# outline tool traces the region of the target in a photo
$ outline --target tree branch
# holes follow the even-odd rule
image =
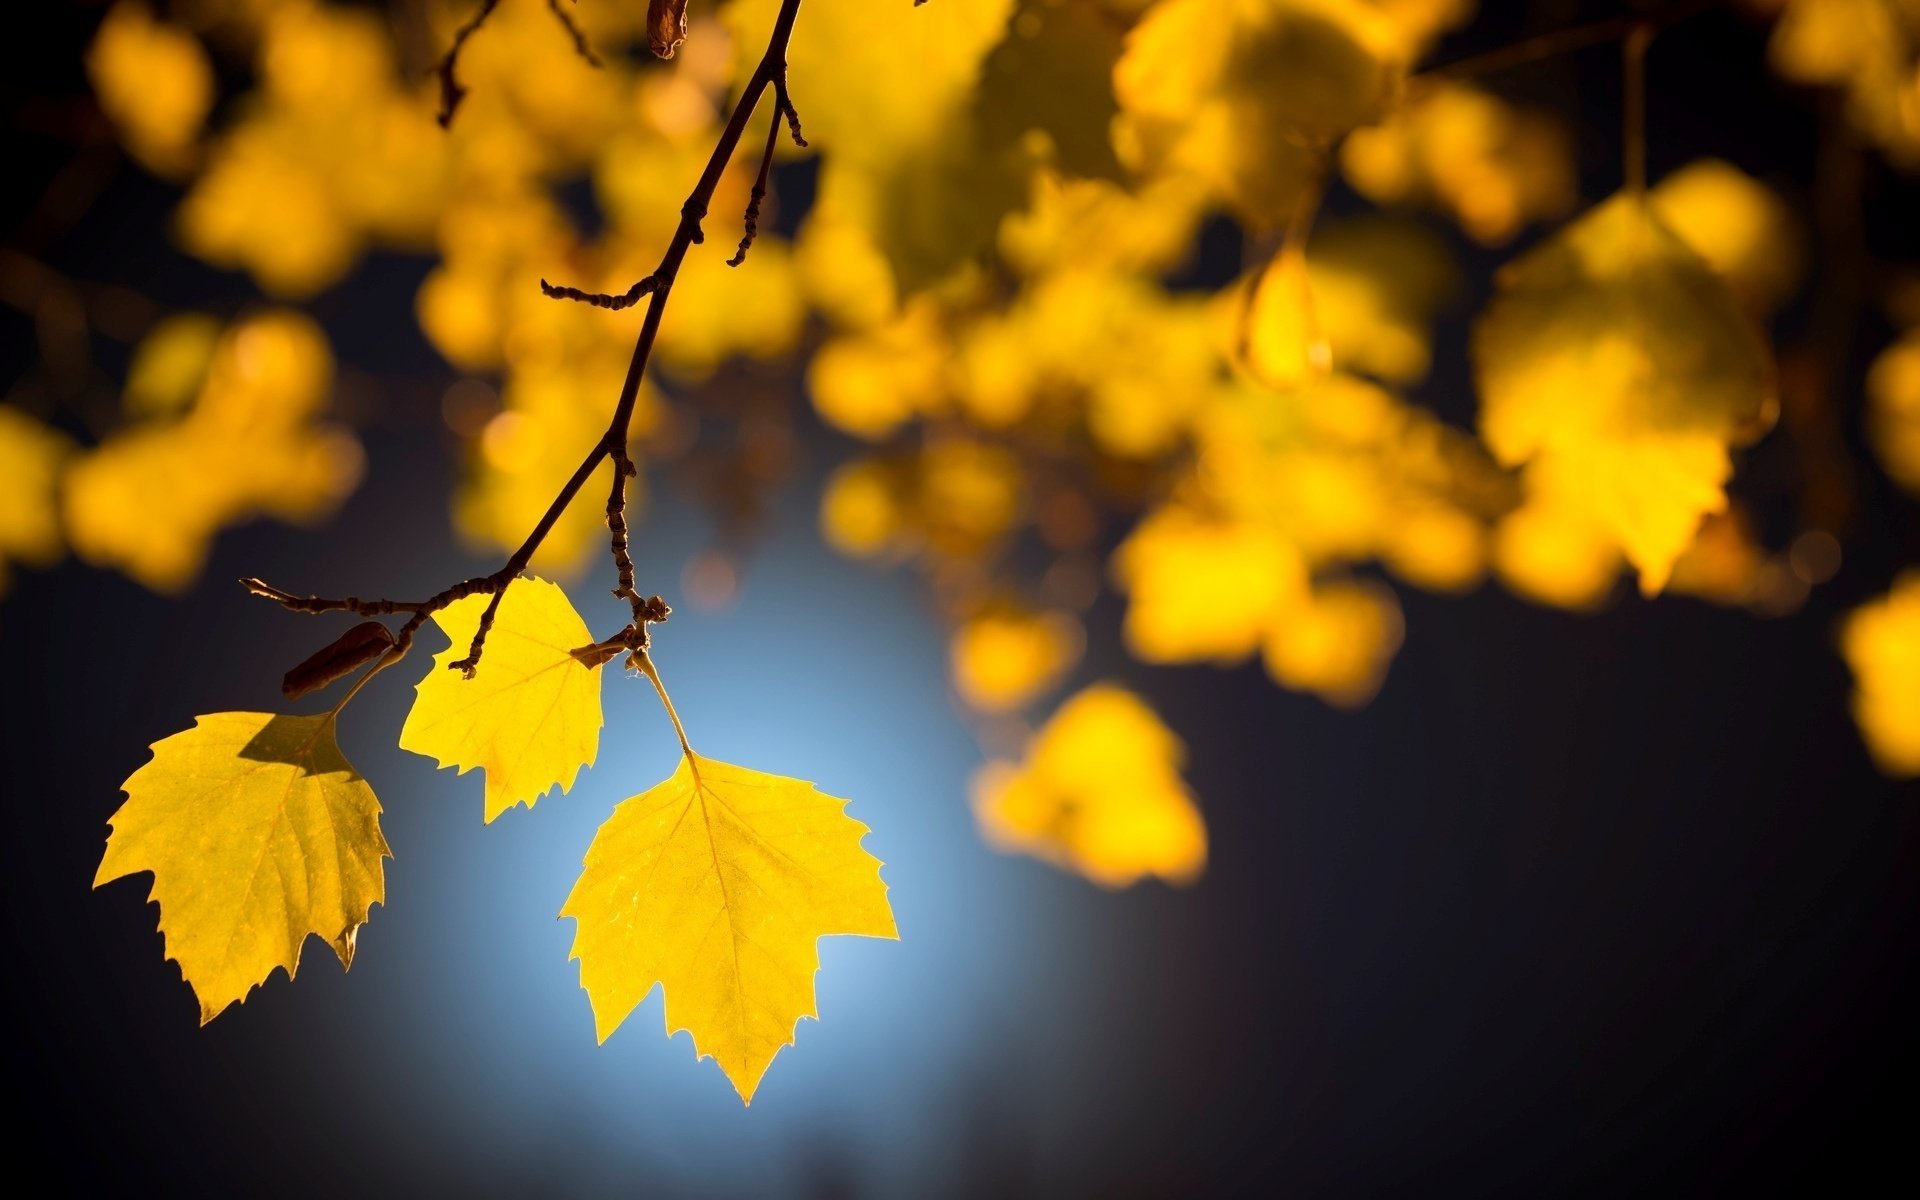
[[[482,27],[498,7],[500,0],[481,0],[480,7],[470,19],[457,30],[448,51],[432,68],[440,83],[441,103],[436,119],[443,129],[450,127],[456,111],[467,93],[467,89],[457,81],[456,73],[459,57],[468,39]],[[592,68],[599,69],[605,65],[593,50],[584,32],[557,0],[546,0],[549,10],[572,41],[575,53]]]
[[[1629,38],[1637,30],[1659,31],[1723,5],[1726,0],[1676,0],[1661,7],[1548,31],[1504,46],[1431,67],[1415,76],[1415,83],[1423,85],[1444,80],[1454,80],[1492,74],[1590,47]]]
[[[617,582],[614,594],[629,601],[634,621],[611,640],[638,655],[647,648],[647,625],[665,621],[671,609],[657,596],[643,598],[636,589],[625,515],[628,481],[638,473],[628,449],[639,390],[677,273],[691,247],[704,241],[702,225],[713,196],[761,99],[771,90],[775,93],[775,129],[784,114],[797,139],[799,123],[785,88],[786,54],[801,0],[782,0],[763,57],[746,84],[698,181],[682,207],[680,223],[656,270],[624,296],[614,297],[541,283],[544,294],[621,310],[647,297],[649,302],[615,409],[604,434],[596,441],[525,540],[496,573],[462,581],[423,601],[304,598],[256,579],[241,580],[249,591],[300,613],[345,611],[363,615],[411,614],[394,636],[394,645],[368,668],[341,702],[341,706],[374,676],[406,655],[415,634],[433,614],[466,597],[483,593],[491,595],[465,657],[448,665],[472,678],[507,588],[522,572],[601,461],[612,460],[614,479],[606,510]],[[453,79],[453,64],[462,43],[495,8],[499,0],[483,0],[482,10],[460,32],[441,69],[443,84],[455,105],[460,91]]]
[[[440,83],[441,104],[437,119],[443,129],[450,127],[456,110],[466,94],[466,88],[457,81],[456,72],[459,57],[468,39],[483,26],[498,6],[500,0],[481,0],[480,7],[470,19],[458,29],[446,54],[439,60],[434,69]]]

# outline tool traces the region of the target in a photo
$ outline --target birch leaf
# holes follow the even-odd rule
[[[111,818],[112,831],[94,885],[150,870],[168,956],[176,960],[199,1000],[202,1025],[245,996],[279,967],[293,977],[306,936],[317,933],[350,967],[358,930],[384,896],[383,858],[391,854],[378,823],[381,808],[372,790],[340,753],[332,715],[298,716],[237,712],[199,716],[194,727],[154,744],[152,759],[123,784],[128,799]]]
[[[490,822],[516,803],[530,806],[557,784],[563,793],[571,789],[580,768],[594,762],[602,717],[599,675],[569,653],[595,640],[559,585],[537,578],[522,578],[507,588],[473,679],[447,667],[465,656],[490,597],[468,596],[433,615],[435,622],[451,641],[421,683],[399,739],[400,748],[434,758],[440,767],[456,766],[461,775],[476,767],[485,771],[485,821]]]
[[[1666,225],[1643,196],[1621,192],[1503,271],[1497,295],[1474,329],[1472,348],[1482,399],[1480,428],[1495,456],[1508,466],[1529,465],[1533,481],[1580,479],[1606,486],[1561,488],[1566,500],[1590,496],[1591,516],[1615,538],[1640,573],[1642,590],[1658,592],[1703,516],[1724,507],[1729,447],[1753,438],[1772,419],[1772,364],[1765,346],[1725,282]]]
[[[778,1050],[793,1042],[798,1019],[816,1016],[817,939],[830,934],[898,938],[878,860],[860,846],[867,828],[844,813],[847,802],[821,793],[810,784],[704,758],[688,752],[670,779],[620,804],[594,837],[578,880],[560,913],[578,922],[573,951],[593,1010],[598,1038],[603,1042],[658,983],[664,990],[667,1034],[688,1030],[699,1056],[714,1058],[747,1104]]]

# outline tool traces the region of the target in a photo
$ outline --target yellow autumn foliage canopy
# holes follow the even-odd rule
[[[664,989],[666,1032],[689,1031],[698,1056],[714,1058],[747,1104],[779,1049],[793,1042],[799,1019],[818,1016],[814,988],[819,937],[834,935],[898,937],[878,860],[860,846],[868,828],[846,815],[846,802],[821,793],[810,784],[701,757],[688,749],[670,779],[621,803],[593,838],[581,875],[560,913],[578,922],[572,951],[603,1042],[657,984]]]
[[[201,716],[193,728],[155,743],[152,760],[125,781],[126,801],[111,819],[112,831],[94,885],[149,871],[168,956],[176,960],[198,998],[202,1024],[245,997],[278,967],[293,977],[307,935],[319,935],[350,968],[358,931],[384,896],[383,858],[391,854],[379,825],[380,806],[371,789],[341,754],[333,715],[301,716],[237,712]]]

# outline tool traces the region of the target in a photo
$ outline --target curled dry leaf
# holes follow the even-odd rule
[[[651,51],[659,58],[670,59],[687,35],[687,0],[650,0],[648,16],[648,33]]]
[[[283,679],[282,692],[288,699],[297,699],[311,692],[325,687],[379,656],[395,645],[394,635],[383,622],[369,620],[358,624],[287,672]]]

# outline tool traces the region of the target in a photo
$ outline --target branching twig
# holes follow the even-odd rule
[[[790,96],[784,64],[777,78],[773,80],[777,108],[776,121],[781,116],[785,117],[792,139],[798,147],[806,148],[809,144],[803,134],[800,116]]]
[[[733,268],[743,264],[758,233],[758,222],[763,201],[767,192],[770,173],[781,130],[783,112],[776,109],[769,124],[768,137],[756,180],[745,212],[743,234],[735,254],[727,263]]]
[[[637,282],[626,293],[616,294],[587,292],[570,286],[554,285],[543,278],[540,283],[543,294],[551,298],[577,301],[613,311],[620,311],[633,306],[642,298],[654,292],[659,285],[656,276],[650,275]]]
[[[440,83],[441,104],[437,119],[443,129],[450,127],[454,115],[467,90],[457,81],[456,70],[459,57],[467,41],[490,18],[501,0],[481,0],[480,6],[472,18],[457,30],[446,54],[439,60],[434,69]]]
[[[1726,0],[1677,0],[1662,7],[1553,30],[1511,44],[1431,67],[1415,78],[1415,87],[1443,80],[1454,80],[1492,74],[1593,46],[1619,41],[1633,35],[1636,30],[1659,31],[1723,5]]]
[[[594,52],[584,32],[575,22],[566,9],[561,6],[560,0],[548,0],[548,7],[552,14],[572,40],[576,54],[593,68],[598,69],[604,66],[603,62]]]
[[[440,83],[441,103],[437,119],[442,128],[449,128],[456,112],[468,90],[459,83],[456,74],[459,58],[468,39],[484,25],[499,5],[500,0],[481,0],[480,6],[473,16],[457,30],[446,54],[435,64],[434,71]],[[584,32],[557,0],[547,0],[549,10],[572,41],[576,54],[591,67],[598,69],[605,65],[593,50]]]
[[[636,589],[625,515],[628,481],[638,472],[627,449],[641,382],[656,341],[674,280],[691,247],[705,241],[701,226],[713,196],[761,99],[771,90],[775,96],[775,128],[783,114],[798,137],[798,121],[785,90],[786,53],[801,0],[782,0],[763,58],[747,82],[709,160],[682,209],[680,223],[655,272],[621,296],[609,296],[541,283],[545,294],[614,309],[630,307],[646,296],[649,302],[617,403],[605,433],[596,441],[525,540],[496,573],[462,581],[423,601],[336,599],[296,595],[253,578],[242,581],[249,591],[294,611],[312,613],[343,611],[366,615],[411,614],[394,635],[394,645],[368,668],[335,709],[335,713],[375,675],[407,655],[415,634],[433,614],[466,597],[484,593],[491,596],[464,658],[448,665],[472,677],[508,586],[520,575],[588,479],[604,460],[614,463],[614,482],[605,508],[618,584],[614,594],[630,601],[634,621],[610,641],[644,660],[648,626],[666,620],[670,610],[658,596],[642,597]],[[480,12],[461,30],[440,71],[453,103],[458,103],[459,87],[453,80],[453,62],[462,43],[499,2],[486,0]]]

